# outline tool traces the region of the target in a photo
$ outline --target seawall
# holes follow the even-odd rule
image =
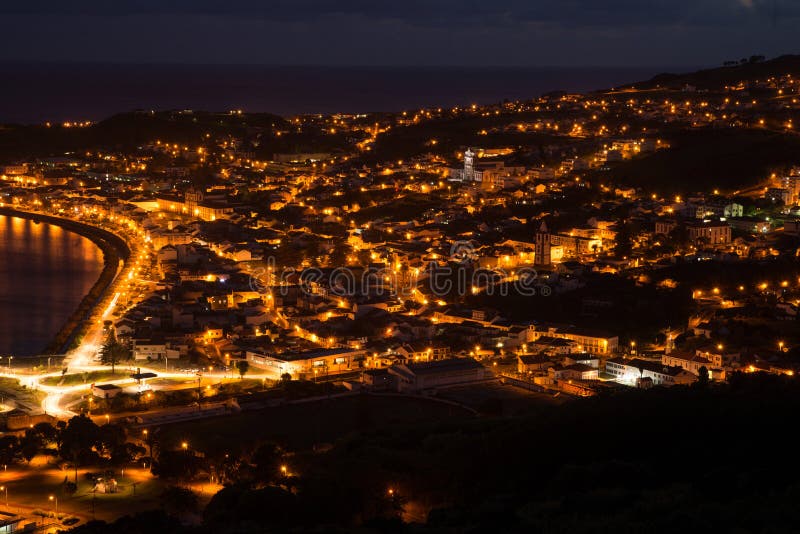
[[[89,239],[103,251],[104,267],[98,279],[67,320],[64,325],[45,348],[42,353],[49,354],[63,353],[72,348],[88,328],[88,321],[95,307],[100,304],[125,262],[130,257],[131,251],[124,239],[110,231],[84,223],[56,216],[18,210],[4,205],[0,210],[0,215],[22,218],[54,225]]]

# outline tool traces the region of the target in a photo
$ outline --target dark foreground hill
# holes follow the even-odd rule
[[[337,444],[331,451],[296,458],[301,474],[292,492],[276,486],[258,487],[235,485],[222,490],[205,509],[203,526],[188,528],[170,527],[174,533],[237,532],[532,532],[552,533],[709,531],[714,532],[783,532],[796,530],[794,507],[800,492],[800,475],[789,425],[800,407],[800,380],[766,375],[735,375],[729,385],[631,391],[610,396],[577,401],[558,407],[547,407],[524,417],[480,419],[392,430],[365,431]],[[123,519],[112,525],[89,524],[76,533],[139,532],[170,524],[163,514]],[[402,523],[402,511],[415,514],[417,524]]]

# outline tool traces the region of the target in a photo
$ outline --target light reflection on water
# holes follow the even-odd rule
[[[100,275],[103,265],[102,251],[87,238],[64,230],[56,226],[20,218],[0,215],[0,356],[12,355],[19,356],[38,354],[61,328]]]

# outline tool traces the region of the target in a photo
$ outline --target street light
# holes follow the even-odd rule
[[[5,495],[5,504],[7,510],[9,508],[8,497],[8,490],[7,486],[3,485],[4,486],[0,486],[0,491],[4,491]]]
[[[182,442],[181,446],[184,451],[188,450],[188,443],[184,441],[185,442]]]
[[[55,501],[55,514],[57,520],[58,518],[58,500],[57,496],[51,495],[49,497],[49,501]]]

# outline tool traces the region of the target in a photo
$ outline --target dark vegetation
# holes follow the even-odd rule
[[[660,330],[667,325],[674,327],[685,325],[693,307],[690,288],[664,289],[651,285],[637,286],[634,280],[621,279],[612,275],[593,275],[586,287],[560,294],[542,294],[541,289],[533,296],[522,295],[512,287],[508,288],[508,295],[503,297],[499,287],[493,295],[480,294],[468,299],[467,305],[484,306],[502,310],[505,317],[517,322],[533,320],[556,323],[570,324],[587,328],[624,332],[633,338],[654,340]]]
[[[39,423],[24,431],[22,435],[9,434],[0,437],[0,463],[10,467],[16,463],[30,462],[40,452],[51,453],[50,445],[55,445],[55,453],[64,463],[65,473],[69,473],[73,478],[73,483],[77,483],[78,467],[86,465],[99,465],[104,467],[123,466],[144,455],[145,449],[127,440],[128,433],[124,426],[115,424],[97,425],[87,416],[75,416],[67,422],[60,421],[54,426],[48,423]]]
[[[786,426],[800,406],[800,382],[793,378],[759,374],[733,376],[728,386],[711,384],[646,391],[632,390],[544,409],[535,414],[516,418],[482,419],[363,432],[343,441],[327,453],[287,455],[278,447],[267,445],[227,472],[241,481],[230,484],[214,497],[203,513],[203,526],[185,528],[187,532],[349,532],[357,528],[362,532],[653,532],[698,531],[781,532],[794,530],[793,504],[800,492],[793,442],[785,436]],[[121,519],[112,525],[92,523],[75,532],[140,532],[144,527],[169,522],[165,515]],[[282,473],[276,466],[289,459],[292,472]],[[428,524],[402,524],[402,517]]]
[[[542,147],[556,142],[563,143],[569,138],[536,132],[505,131],[504,127],[520,122],[530,122],[542,118],[538,115],[521,113],[503,113],[486,117],[480,116],[465,116],[447,117],[402,127],[397,127],[385,134],[379,136],[371,152],[363,157],[366,161],[381,161],[410,158],[425,153],[439,154],[450,158],[455,152],[477,143],[484,148],[509,147],[523,146],[534,148]],[[485,130],[484,136],[478,134]]]
[[[142,144],[152,142],[157,139],[168,139],[174,143],[195,142],[208,132],[231,128],[243,131],[246,126],[237,116],[207,113],[185,114],[169,112],[150,113],[142,112],[131,112],[118,114],[85,128],[67,128],[60,125],[8,125],[0,130],[0,158],[9,155],[16,158],[86,150],[95,147],[114,147],[122,149],[132,149]],[[258,114],[248,114],[248,120],[255,125],[271,126],[278,123],[283,124],[283,119],[274,115]]]
[[[354,217],[359,223],[362,223],[377,219],[384,219],[400,221],[418,219],[428,210],[434,210],[438,208],[442,205],[442,199],[432,194],[426,194],[410,193],[399,197],[387,203],[380,206],[364,208],[357,213]]]
[[[18,159],[85,151],[98,148],[131,151],[142,145],[161,139],[181,145],[195,146],[210,136],[218,137],[231,136],[256,140],[249,148],[259,157],[268,157],[277,152],[315,152],[332,150],[343,145],[347,141],[344,136],[309,130],[294,131],[286,120],[276,115],[264,113],[233,114],[195,111],[190,113],[176,111],[142,112],[119,113],[87,127],[65,127],[61,125],[0,125],[0,158]]]
[[[471,413],[457,406],[406,397],[357,396],[281,406],[255,411],[248,411],[221,419],[212,419],[175,424],[162,428],[160,440],[166,447],[177,446],[185,439],[189,439],[199,448],[211,454],[221,455],[225,453],[236,455],[244,454],[253,444],[269,440],[278,442],[292,450],[307,450],[320,443],[331,443],[348,434],[393,427],[423,425],[455,418],[471,418]],[[300,395],[297,389],[310,390],[314,384],[290,380],[287,384],[287,395]],[[326,389],[337,394],[340,390],[319,385],[312,389],[318,393]],[[253,401],[275,398],[253,394]],[[252,399],[239,399],[243,403]]]
[[[641,188],[645,191],[668,194],[696,192],[701,185],[707,194],[714,189],[731,192],[760,184],[768,179],[771,173],[798,163],[800,159],[800,137],[762,130],[727,130],[705,129],[694,131],[685,131],[670,138],[671,148],[649,155],[622,162],[605,173],[599,173],[599,177],[608,176],[616,183]]]

